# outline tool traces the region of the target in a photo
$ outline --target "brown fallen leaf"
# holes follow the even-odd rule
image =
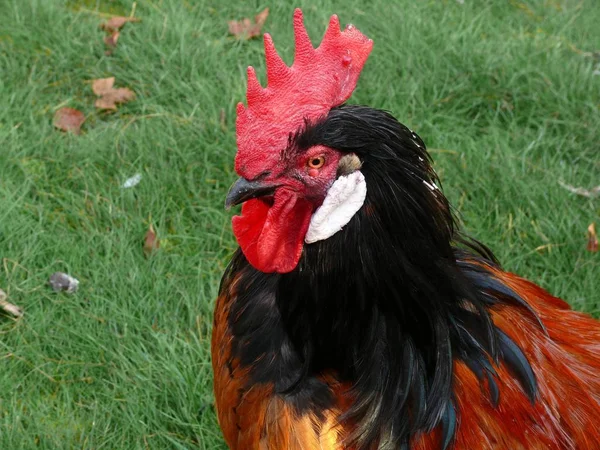
[[[228,22],[229,32],[239,39],[243,39],[247,40],[261,35],[261,30],[269,14],[269,8],[266,8],[255,16],[253,22],[248,18],[244,18],[241,20],[233,20]]]
[[[95,94],[100,97],[95,103],[95,106],[100,109],[105,109],[116,110],[116,104],[121,103],[125,103],[134,99],[136,94],[128,88],[113,88],[115,78],[113,77],[106,78],[93,80],[92,85],[92,89]]]
[[[120,30],[126,23],[131,22],[138,22],[141,20],[134,17],[114,16],[107,21],[101,24],[100,28],[108,32],[112,33],[112,32]]]
[[[134,99],[135,97],[134,92],[127,88],[118,88],[106,94],[100,98],[95,101],[95,106],[100,109],[107,109],[116,110],[116,103],[125,103]]]
[[[21,317],[23,314],[23,309],[11,303],[6,300],[7,294],[0,288],[0,308],[7,312],[16,317]]]
[[[154,229],[151,223],[147,232],[146,233],[144,241],[143,248],[144,253],[147,258],[151,256],[156,250],[160,248],[160,242]]]
[[[599,248],[599,245],[597,236],[595,228],[595,223],[592,223],[588,226],[587,231],[588,237],[588,241],[586,249],[591,252],[597,252]]]
[[[111,77],[107,78],[99,79],[92,80],[92,89],[94,93],[98,96],[102,96],[112,90],[114,85],[115,77]]]
[[[111,34],[105,37],[104,38],[104,42],[108,49],[105,53],[105,54],[109,55],[113,52],[117,45],[118,39],[120,35],[120,32],[116,30]]]
[[[85,120],[85,115],[80,111],[76,109],[67,107],[64,107],[57,110],[54,116],[53,124],[57,128],[64,131],[71,132],[77,135],[79,135],[81,131],[81,127]]]

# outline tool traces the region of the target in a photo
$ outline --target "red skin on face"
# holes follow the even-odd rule
[[[295,269],[301,256],[305,237],[313,212],[322,202],[330,186],[334,182],[338,164],[341,154],[335,150],[320,146],[315,146],[290,163],[288,167],[283,166],[281,161],[276,169],[278,173],[273,173],[263,180],[267,184],[279,185],[272,199],[272,206],[265,198],[253,199],[243,203],[241,216],[235,216],[232,221],[234,233],[248,261],[257,269],[269,273],[274,272],[285,273]],[[319,169],[309,167],[309,162],[318,157],[324,157],[325,162]]]
[[[236,173],[249,180],[254,180],[267,171],[271,174],[260,180],[280,186],[272,199],[249,199],[242,208],[242,215],[233,218],[233,231],[246,257],[255,268],[264,272],[289,272],[295,268],[301,256],[304,239],[313,212],[322,203],[328,189],[334,181],[340,154],[334,150],[318,146],[301,155],[294,161],[282,159],[281,152],[288,144],[290,133],[297,133],[307,122],[314,122],[327,115],[331,108],[343,104],[351,95],[374,43],[351,25],[341,31],[338,17],[333,15],[323,39],[318,47],[314,48],[304,26],[302,13],[298,8],[294,13],[293,23],[296,49],[293,66],[288,67],[278,55],[270,35],[264,34],[265,52],[268,82],[266,87],[262,87],[253,68],[248,67],[247,106],[239,103],[237,107],[236,133],[238,150],[235,161]],[[321,168],[309,167],[310,158],[325,156],[325,163]]]

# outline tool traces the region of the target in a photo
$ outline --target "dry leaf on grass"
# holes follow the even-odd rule
[[[139,22],[139,18],[131,17],[116,16],[111,18],[107,21],[101,24],[100,27],[107,32],[107,36],[104,37],[104,42],[108,49],[105,52],[106,55],[111,55],[115,49],[120,35],[119,31],[126,23],[131,22]]]
[[[107,21],[101,24],[100,28],[108,32],[112,33],[112,32],[120,30],[126,23],[131,22],[138,22],[141,20],[134,17],[114,16]]]
[[[11,303],[6,300],[7,294],[0,288],[0,307],[6,312],[16,317],[21,317],[23,314],[23,309]]]
[[[98,96],[102,96],[107,93],[113,90],[114,80],[115,82],[115,77],[108,77],[110,78],[96,79],[92,81],[92,89],[94,93]]]
[[[269,14],[269,8],[265,8],[263,11],[256,15],[253,22],[249,18],[245,18],[239,21],[233,20],[228,22],[229,32],[239,39],[245,39],[247,40],[261,35],[261,30]]]
[[[105,109],[116,110],[116,103],[125,103],[134,99],[136,94],[128,88],[118,88],[104,95],[100,98],[95,101],[95,106],[100,109]]]
[[[81,132],[81,127],[85,120],[85,115],[80,111],[76,109],[67,107],[63,107],[56,111],[53,123],[55,127],[59,129],[64,131],[71,132],[77,135]]]
[[[136,94],[128,88],[115,88],[113,87],[115,79],[113,76],[108,78],[92,80],[92,89],[95,94],[100,97],[95,103],[95,106],[100,109],[105,109],[116,110],[116,104],[121,103],[125,103],[134,99]]]
[[[104,38],[104,42],[108,49],[105,53],[105,54],[110,55],[116,47],[120,33],[119,31],[114,31],[113,33],[105,37]]]
[[[160,242],[157,236],[152,224],[150,224],[149,228],[145,236],[143,247],[144,254],[147,258],[151,256],[156,250],[160,248]]]
[[[586,249],[591,252],[597,252],[599,248],[599,245],[597,236],[595,228],[595,223],[591,223],[588,227],[587,231],[588,237],[588,241]]]

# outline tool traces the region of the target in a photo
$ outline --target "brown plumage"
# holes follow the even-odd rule
[[[494,270],[494,274],[527,301],[545,325],[546,334],[532,318],[513,306],[502,306],[491,311],[494,322],[519,345],[527,357],[537,377],[539,392],[534,404],[528,401],[518,383],[503,365],[497,366],[500,395],[498,406],[494,407],[485,395],[477,378],[461,361],[454,364],[454,394],[459,415],[453,449],[472,449],[514,450],[519,449],[600,449],[600,431],[596,425],[600,412],[600,328],[597,321],[584,314],[572,311],[567,304],[532,283],[513,274]],[[286,404],[285,396],[274,394],[272,386],[248,385],[248,374],[231,355],[231,335],[228,329],[229,305],[236,300],[236,275],[230,277],[226,278],[216,305],[212,347],[215,392],[219,421],[227,443],[232,450],[253,449],[288,450],[303,449],[335,450],[352,449],[342,445],[343,438],[349,431],[336,426],[336,422],[353,398],[349,384],[339,383],[332,374],[323,378],[335,393],[336,403],[321,419],[312,414],[301,415],[294,412],[293,406]],[[419,450],[440,449],[440,431],[436,431],[413,438],[412,448]]]

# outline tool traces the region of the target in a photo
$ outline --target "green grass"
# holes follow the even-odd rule
[[[0,315],[0,449],[61,448],[109,449],[224,448],[212,406],[209,346],[212,307],[222,272],[235,245],[222,199],[234,178],[234,105],[245,96],[245,67],[252,63],[265,78],[261,41],[239,42],[227,35],[227,20],[252,15],[269,5],[272,11],[266,25],[288,63],[294,54],[291,26],[292,5],[303,6],[310,35],[318,42],[331,13],[338,12],[343,23],[353,22],[376,43],[352,101],[388,110],[421,135],[430,148],[445,189],[470,233],[490,246],[509,270],[522,274],[569,301],[575,308],[597,314],[600,307],[600,253],[585,252],[587,224],[600,219],[600,201],[577,196],[561,188],[558,181],[588,188],[600,184],[600,76],[592,75],[597,61],[584,53],[600,50],[600,12],[596,0],[508,2],[405,1],[390,6],[385,0],[311,2],[303,0],[274,3],[159,0],[138,1],[136,14],[143,22],[124,27],[115,54],[106,57],[98,24],[105,13],[129,14],[131,1],[2,0],[0,8],[0,286],[27,312],[19,321]],[[136,91],[137,99],[110,115],[94,111],[90,80],[109,76]],[[61,105],[79,108],[88,116],[81,136],[66,135],[52,128],[52,115]],[[81,279],[77,295],[54,294],[46,284],[51,273],[61,270]],[[150,259],[144,259],[141,244],[150,221],[156,226],[164,247]],[[120,189],[124,180],[139,171],[144,180],[134,189]]]

